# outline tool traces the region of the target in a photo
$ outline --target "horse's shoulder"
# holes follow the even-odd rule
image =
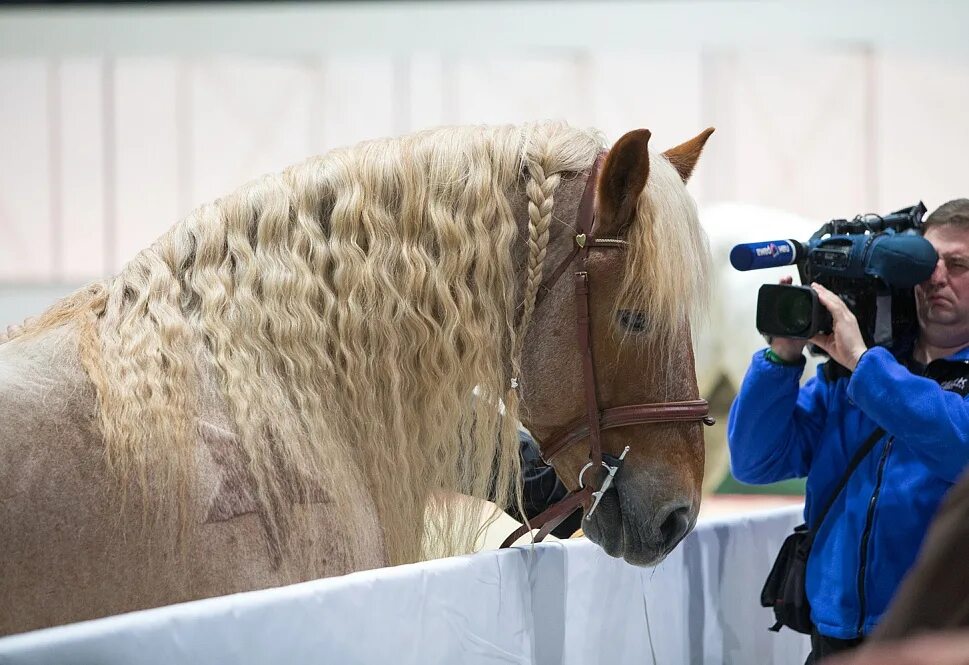
[[[21,412],[18,416],[48,419],[76,416],[72,410],[84,402],[93,407],[93,393],[80,362],[75,328],[69,324],[10,340],[0,345],[0,409],[30,409],[26,414]],[[0,414],[0,419],[17,415],[9,412]]]
[[[0,343],[0,500],[29,492],[33,487],[70,486],[74,474],[94,468],[101,456],[97,431],[94,389],[87,380],[78,356],[76,331],[69,325]]]

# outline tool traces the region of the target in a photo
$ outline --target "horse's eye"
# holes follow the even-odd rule
[[[625,310],[620,310],[617,314],[617,320],[620,326],[625,330],[629,332],[639,333],[645,331],[647,327],[647,322],[645,313],[637,311]]]

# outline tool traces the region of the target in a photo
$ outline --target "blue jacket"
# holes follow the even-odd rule
[[[812,619],[821,634],[844,640],[870,632],[878,622],[902,578],[913,563],[928,526],[942,498],[969,461],[969,349],[933,362],[919,374],[910,371],[885,348],[875,347],[865,352],[851,376],[828,381],[822,370],[799,389],[803,365],[785,366],[769,362],[762,351],[756,353],[729,414],[728,431],[732,472],[742,482],[758,485],[806,475],[805,521],[811,526],[858,449],[879,425],[886,431],[855,471],[818,531],[807,566],[807,594],[812,606]]]

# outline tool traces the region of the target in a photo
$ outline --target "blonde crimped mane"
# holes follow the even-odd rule
[[[160,512],[176,512],[183,526],[204,518],[194,484],[201,372],[213,366],[235,427],[252,492],[273,547],[283,554],[299,521],[298,503],[325,500],[340,514],[358,485],[368,488],[377,506],[388,562],[401,563],[422,558],[424,511],[430,502],[444,517],[438,521],[444,554],[470,550],[476,536],[479,515],[466,515],[468,504],[448,500],[453,492],[483,497],[494,491],[498,505],[508,505],[518,472],[515,400],[506,400],[506,419],[496,407],[506,395],[508,362],[516,348],[516,272],[511,249],[519,234],[508,198],[536,167],[547,173],[582,170],[600,148],[598,137],[558,124],[524,127],[449,128],[337,150],[251,184],[191,215],[128,263],[118,276],[76,295],[13,336],[74,320],[79,322],[81,360],[96,389],[108,466],[124,482],[134,477]]]
[[[131,261],[116,277],[78,292],[9,337],[17,337],[73,321],[78,328],[80,359],[96,390],[107,463],[122,485],[135,478],[152,509],[178,518],[183,536],[206,515],[195,483],[202,379],[212,368],[234,426],[251,493],[277,558],[295,552],[306,515],[299,505],[325,500],[346,524],[325,537],[350,541],[356,528],[354,498],[361,486],[374,498],[389,564],[421,560],[430,541],[439,555],[471,551],[479,533],[479,507],[452,499],[454,493],[491,498],[502,508],[510,504],[520,473],[516,426],[520,409],[508,380],[519,373],[522,345],[543,273],[555,193],[563,174],[586,172],[603,145],[599,135],[555,123],[522,126],[445,128],[336,150],[250,184],[190,215]],[[649,205],[632,228],[621,306],[645,310],[670,338],[704,282],[705,258],[694,272],[682,270],[706,255],[694,207],[669,163],[654,157],[646,193]],[[520,239],[509,196],[524,188],[528,199],[527,266],[515,266],[513,247]],[[438,519],[424,520],[429,508]]]

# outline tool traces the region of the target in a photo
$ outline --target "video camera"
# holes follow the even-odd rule
[[[758,296],[756,326],[761,335],[807,339],[817,334],[831,331],[831,316],[809,284],[816,281],[841,297],[856,317],[866,344],[891,347],[895,341],[916,334],[918,325],[913,287],[928,278],[934,270],[938,259],[936,251],[920,233],[925,206],[920,202],[916,205],[885,215],[860,215],[851,220],[837,219],[827,222],[804,244],[793,239],[735,245],[730,254],[730,261],[734,268],[741,271],[797,264],[802,286],[766,284],[761,287]],[[812,352],[822,354],[821,350],[813,347]]]

